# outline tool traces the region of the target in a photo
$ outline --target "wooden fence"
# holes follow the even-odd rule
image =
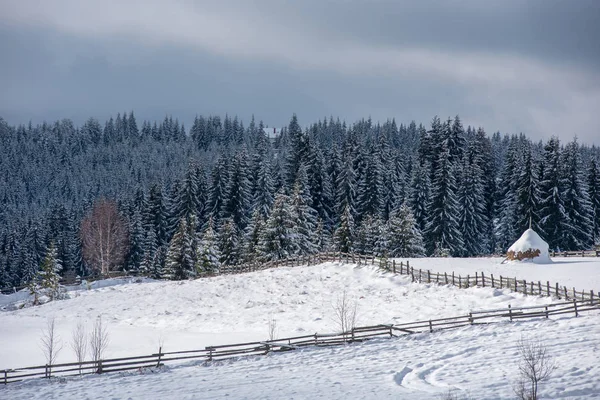
[[[484,324],[535,318],[547,318],[558,315],[573,314],[576,318],[581,313],[594,310],[600,310],[600,300],[574,300],[541,306],[514,308],[492,310],[473,312],[466,315],[396,324],[356,327],[346,332],[327,334],[315,334],[254,342],[213,346],[208,346],[203,349],[169,352],[163,352],[160,348],[158,353],[142,356],[106,359],[94,361],[77,362],[0,370],[0,383],[7,384],[34,378],[56,378],[81,375],[128,371],[133,370],[142,371],[147,368],[155,368],[166,364],[187,361],[209,362],[246,356],[258,356],[273,353],[291,351],[309,346],[334,346],[380,338],[389,338],[407,334],[439,331],[473,325]]]

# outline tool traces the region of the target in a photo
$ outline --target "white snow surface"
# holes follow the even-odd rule
[[[560,366],[558,372],[542,389],[543,398],[600,398],[600,363],[600,313],[593,312],[577,319],[569,315],[557,319],[501,323],[330,348],[309,348],[294,352],[208,364],[197,362],[167,366],[162,370],[71,378],[61,382],[38,380],[0,387],[0,398],[14,399],[161,398],[175,399],[234,398],[296,399],[317,398],[379,398],[434,399],[451,389],[478,399],[512,398],[511,380],[516,377],[518,360],[516,344],[521,335],[543,339]],[[411,283],[409,278],[379,271],[373,267],[328,263],[309,267],[280,268],[245,274],[199,279],[194,281],[126,283],[71,293],[72,298],[22,310],[0,312],[0,369],[41,364],[45,362],[38,342],[48,317],[53,317],[64,346],[57,362],[73,362],[74,356],[68,344],[72,329],[81,320],[90,324],[99,315],[108,325],[111,340],[105,358],[156,353],[161,340],[165,351],[201,349],[205,346],[267,339],[269,319],[276,319],[278,337],[339,331],[334,316],[333,305],[344,288],[350,298],[358,302],[358,325],[406,322],[466,314],[470,311],[547,304],[552,299],[527,296],[491,288],[458,289],[453,287]],[[413,259],[411,266],[443,272],[443,266],[470,272],[492,270],[511,277],[515,265],[500,264],[501,259]],[[570,271],[569,276],[595,271],[585,282],[599,282],[600,261],[564,264]],[[545,270],[547,279],[562,277],[559,269]]]
[[[552,262],[549,256],[549,246],[533,229],[528,228],[516,242],[509,247],[508,251],[512,251],[516,253],[521,252],[525,252],[529,250],[540,250],[540,255],[529,260],[522,260],[524,261],[528,261],[540,264],[546,264]],[[512,261],[515,262],[523,262],[521,261]]]

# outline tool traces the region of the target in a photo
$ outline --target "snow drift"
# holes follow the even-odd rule
[[[507,252],[507,259],[513,261],[531,261],[540,264],[551,263],[549,255],[549,246],[535,231],[529,228],[522,235],[512,246],[510,246]]]

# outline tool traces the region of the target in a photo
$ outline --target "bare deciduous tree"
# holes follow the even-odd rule
[[[46,364],[50,365],[54,364],[59,353],[62,349],[62,343],[56,331],[55,326],[55,318],[49,318],[47,322],[46,328],[42,332],[41,343],[41,347],[44,353],[46,360]]]
[[[80,372],[81,374],[81,368],[86,356],[87,352],[87,342],[86,331],[85,326],[82,321],[79,321],[74,329],[73,328],[72,334],[71,347],[75,354],[79,364]]]
[[[100,315],[96,320],[92,331],[90,337],[90,349],[93,361],[97,361],[101,360],[109,342],[109,335],[106,327],[103,323]]]
[[[84,219],[81,227],[82,249],[83,258],[91,268],[103,274],[107,273],[123,262],[128,244],[128,234],[127,225],[121,216],[119,215],[116,203],[113,201],[102,199],[95,204],[91,211]]]
[[[268,326],[269,340],[274,340],[276,336],[277,326],[276,319],[272,318],[270,318],[268,322]]]
[[[519,378],[514,387],[514,391],[520,400],[538,400],[538,394],[539,384],[549,378],[556,368],[556,364],[547,351],[547,347],[538,339],[532,339],[528,340],[521,337],[518,343],[518,349],[521,360],[519,366]]]
[[[336,303],[334,306],[335,320],[342,333],[346,333],[352,329],[356,326],[358,303],[354,300],[351,300],[348,295],[346,290],[344,290],[341,296],[342,297],[338,296]]]

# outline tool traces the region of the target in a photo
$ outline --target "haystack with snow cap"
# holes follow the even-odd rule
[[[510,246],[507,252],[507,260],[514,261],[529,261],[540,264],[551,263],[549,255],[549,246],[533,229],[529,228],[522,235],[512,246]]]

